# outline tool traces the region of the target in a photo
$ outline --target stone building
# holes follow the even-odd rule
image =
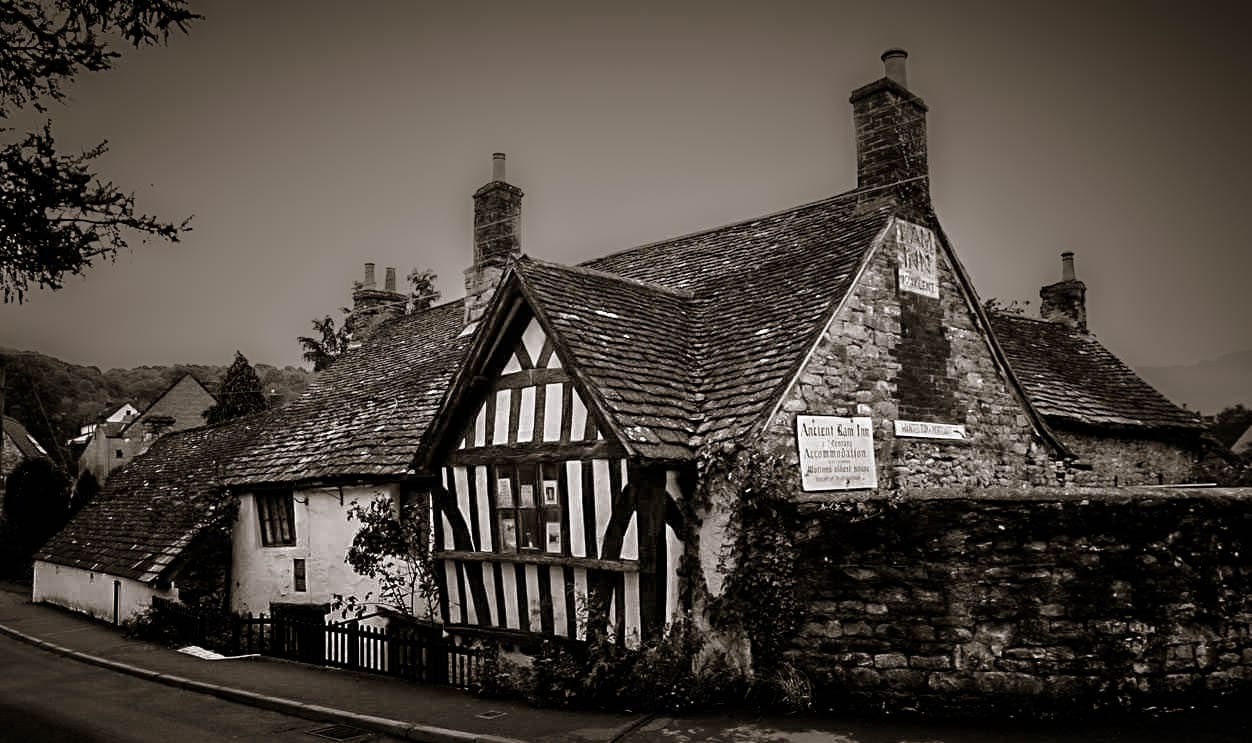
[[[203,412],[216,403],[216,399],[193,374],[184,374],[159,395],[138,415],[126,416],[119,422],[102,421],[93,428],[79,459],[79,471],[89,471],[103,484],[111,472],[147,450],[155,439],[166,433],[203,426]]]
[[[995,334],[1032,401],[1061,441],[1077,458],[1067,472],[1069,482],[1079,485],[1151,485],[1187,483],[1204,448],[1200,417],[1175,405],[1102,346],[1096,336],[1088,329],[1085,284],[1076,277],[1073,252],[1062,253],[1062,281],[1041,287],[1041,320],[999,311],[990,315]]]
[[[743,483],[718,462],[761,456],[779,465],[776,487],[798,516],[781,540],[798,546],[798,569],[811,579],[791,607],[800,631],[775,647],[825,689],[876,704],[921,699],[1064,697],[1125,684],[1150,696],[1205,686],[1214,671],[1236,681],[1252,674],[1245,540],[1248,498],[1238,494],[1138,510],[1140,493],[1061,491],[1077,484],[1181,480],[1183,456],[1162,432],[1189,428],[1188,417],[1151,390],[1085,333],[1082,294],[1072,274],[1045,294],[1048,315],[1074,319],[1073,325],[987,314],[930,202],[925,103],[907,87],[904,51],[884,53],[886,76],[851,93],[857,152],[856,188],[792,208],[563,267],[524,255],[520,243],[522,190],[506,180],[504,155],[493,156],[492,179],[474,194],[473,250],[464,299],[409,313],[387,288],[358,287],[353,297],[369,331],[290,404],[267,415],[224,463],[214,481],[238,499],[229,594],[233,610],[327,616],[335,594],[363,595],[378,588],[343,565],[357,525],[347,519],[352,503],[379,500],[429,516],[439,595],[433,618],[450,637],[533,649],[546,639],[580,640],[599,627],[627,647],[658,636],[680,615],[710,628],[709,602],[726,594]],[[1175,569],[1211,558],[1221,571]],[[1080,412],[1063,405],[1081,393],[1093,396]],[[1203,667],[1198,659],[1220,645],[1216,661]]]

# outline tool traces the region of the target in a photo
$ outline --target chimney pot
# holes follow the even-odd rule
[[[906,69],[907,51],[901,48],[892,48],[885,51],[881,56],[885,69],[886,77],[907,89],[907,73]]]
[[[375,264],[371,262],[366,262],[364,265],[364,279],[363,286],[367,288],[372,288],[376,285],[375,278]]]
[[[393,267],[387,267],[385,270],[385,290],[391,292],[396,292],[396,269]]]
[[[1076,274],[1074,264],[1074,253],[1071,251],[1066,251],[1061,254],[1062,260],[1062,281],[1072,281],[1076,280]]]
[[[506,154],[498,152],[493,154],[492,171],[492,181],[506,181],[505,166]]]

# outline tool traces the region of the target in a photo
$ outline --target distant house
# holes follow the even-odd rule
[[[48,453],[20,422],[4,415],[0,429],[0,479],[0,507],[2,507],[7,478],[23,460],[38,457],[47,457]]]
[[[251,418],[215,426],[188,429],[168,434],[153,442],[150,448],[113,473],[100,493],[35,555],[33,600],[51,603],[113,622],[125,621],[150,607],[153,596],[194,602],[205,596],[220,595],[230,555],[226,529],[214,530],[234,509],[223,506],[221,478],[225,465],[257,431],[257,419]]]
[[[82,451],[90,441],[95,430],[102,424],[118,424],[118,430],[141,412],[128,401],[102,420],[81,426],[79,435],[71,439],[66,444],[72,448],[77,447],[80,456]]]
[[[1107,350],[1087,328],[1086,285],[1076,278],[1073,252],[1062,253],[1062,281],[1040,288],[1042,320],[999,311],[990,314],[992,326],[1020,383],[1059,439],[1079,458],[1068,474],[1068,482],[1078,485],[1154,485],[1186,482],[1203,451],[1201,418],[1173,403]]]
[[[110,473],[146,450],[156,438],[166,433],[204,425],[203,411],[216,403],[216,399],[194,375],[188,373],[181,376],[139,414],[127,403],[107,419],[95,425],[89,433],[89,438],[79,458],[79,471],[90,471],[101,483],[105,482]],[[121,420],[113,420],[121,413]]]

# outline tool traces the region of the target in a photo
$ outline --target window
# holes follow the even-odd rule
[[[297,558],[293,560],[294,590],[297,592],[303,592],[307,590],[306,577],[306,560]]]
[[[119,459],[123,459],[124,457],[124,450],[120,449],[116,449],[115,452],[115,458]]]
[[[296,543],[294,527],[294,511],[293,496],[291,492],[278,492],[274,493],[257,493],[255,497],[260,527],[262,546],[294,545]]]
[[[495,468],[495,500],[498,529],[497,552],[543,552],[560,555],[564,552],[560,489],[557,463],[509,465]]]

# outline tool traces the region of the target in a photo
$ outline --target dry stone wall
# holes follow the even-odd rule
[[[1158,705],[1181,706],[1252,694],[1252,490],[1175,492],[1123,490],[988,492],[977,495],[918,493],[890,501],[879,497],[854,503],[815,498],[803,503],[803,564],[812,570],[807,590],[809,612],[787,655],[814,680],[824,704],[835,709],[865,708],[962,714],[1052,712]]]
[[[1097,436],[1085,433],[1057,430],[1058,438],[1083,461],[1091,465],[1090,469],[1071,469],[1067,475],[1067,482],[1077,486],[1126,486],[1189,482],[1198,456],[1185,446],[1158,440],[1114,436],[1103,434]]]

